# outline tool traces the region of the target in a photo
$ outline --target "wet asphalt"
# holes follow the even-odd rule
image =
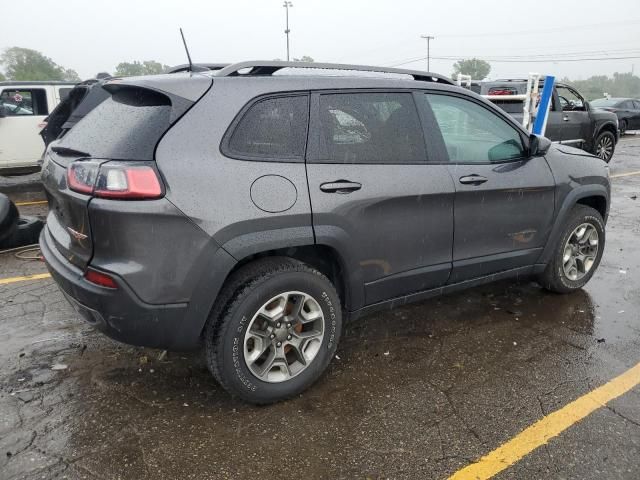
[[[639,175],[613,179],[613,197],[604,257],[597,273],[585,289],[570,295],[549,294],[534,283],[500,283],[366,317],[350,325],[326,376],[297,399],[267,407],[251,407],[229,397],[208,374],[202,354],[170,353],[161,360],[159,351],[121,345],[97,332],[79,319],[50,279],[0,285],[0,479],[74,479],[245,478],[258,475],[262,478],[444,478],[505,442],[526,427],[640,362],[640,179]],[[496,478],[640,479],[640,387],[635,387],[499,474]],[[640,134],[624,137],[611,164],[612,174],[640,171]],[[7,254],[0,257],[0,279],[46,271],[40,262],[19,260]],[[42,204],[21,208],[24,214],[45,214]]]

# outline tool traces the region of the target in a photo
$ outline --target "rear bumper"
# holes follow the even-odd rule
[[[201,316],[193,321],[193,315],[188,315],[189,303],[154,305],[142,302],[123,280],[114,275],[119,286],[118,290],[100,287],[86,281],[83,277],[83,272],[65,259],[56,249],[47,226],[40,235],[40,246],[47,268],[65,296],[80,315],[97,329],[114,339],[125,343],[142,346],[174,350],[189,350],[199,347],[200,334],[204,320]]]

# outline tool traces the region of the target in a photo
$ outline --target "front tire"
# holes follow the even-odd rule
[[[253,404],[269,404],[296,396],[314,383],[326,369],[335,353],[342,329],[341,303],[335,288],[323,274],[306,264],[290,258],[273,257],[260,260],[241,268],[229,279],[212,312],[205,330],[205,340],[208,367],[219,383],[231,394]]]
[[[594,144],[594,149],[593,154],[597,156],[606,162],[609,163],[614,153],[615,147],[615,136],[609,131],[602,131],[598,136]]]
[[[582,205],[575,205],[569,215],[568,220],[556,245],[552,258],[539,280],[540,284],[548,290],[559,293],[568,293],[580,289],[591,279],[601,260],[605,244],[605,232],[603,219],[599,212],[593,208]]]

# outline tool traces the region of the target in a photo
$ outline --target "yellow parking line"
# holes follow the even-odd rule
[[[25,281],[44,279],[50,278],[52,276],[48,273],[44,273],[42,274],[37,274],[18,277],[4,278],[0,280],[0,285],[4,285],[18,282]]]
[[[640,363],[609,382],[577,399],[564,407],[544,417],[501,446],[472,464],[460,470],[451,476],[448,480],[475,480],[488,479],[517,462],[530,453],[598,409],[640,384]]]
[[[46,200],[42,200],[40,201],[36,201],[18,202],[14,204],[17,206],[26,206],[35,205],[46,204],[49,202]]]
[[[629,176],[640,175],[640,171],[635,171],[631,172],[623,173],[620,174],[610,175],[610,178],[616,178],[625,177]]]

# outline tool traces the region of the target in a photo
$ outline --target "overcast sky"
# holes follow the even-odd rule
[[[372,64],[390,66],[426,57],[426,41],[419,36],[426,33],[435,37],[431,44],[431,71],[449,75],[454,61],[443,57],[493,59],[491,77],[521,76],[533,71],[578,79],[601,73],[630,72],[635,62],[635,73],[640,73],[640,3],[636,0],[597,1],[541,0],[534,2],[496,0],[464,1],[398,0],[394,1],[362,0],[292,0],[294,6],[290,9],[291,57],[309,55],[317,61]],[[175,0],[171,1],[111,0],[105,2],[70,0],[59,3],[43,0],[28,2],[30,14],[25,17],[23,9],[16,6],[14,22],[8,0],[3,0],[3,20],[0,32],[0,49],[17,46],[39,50],[62,66],[75,69],[83,79],[102,71],[112,72],[120,61],[153,60],[170,65],[185,63],[186,59],[178,32],[180,26],[184,29],[194,61],[225,62],[286,57],[284,29],[285,11],[280,0]],[[426,69],[426,59],[402,65],[407,68]],[[639,57],[600,61],[565,60],[607,57]],[[529,59],[543,59],[541,63],[519,63],[523,56]],[[548,59],[564,60],[551,63]]]

